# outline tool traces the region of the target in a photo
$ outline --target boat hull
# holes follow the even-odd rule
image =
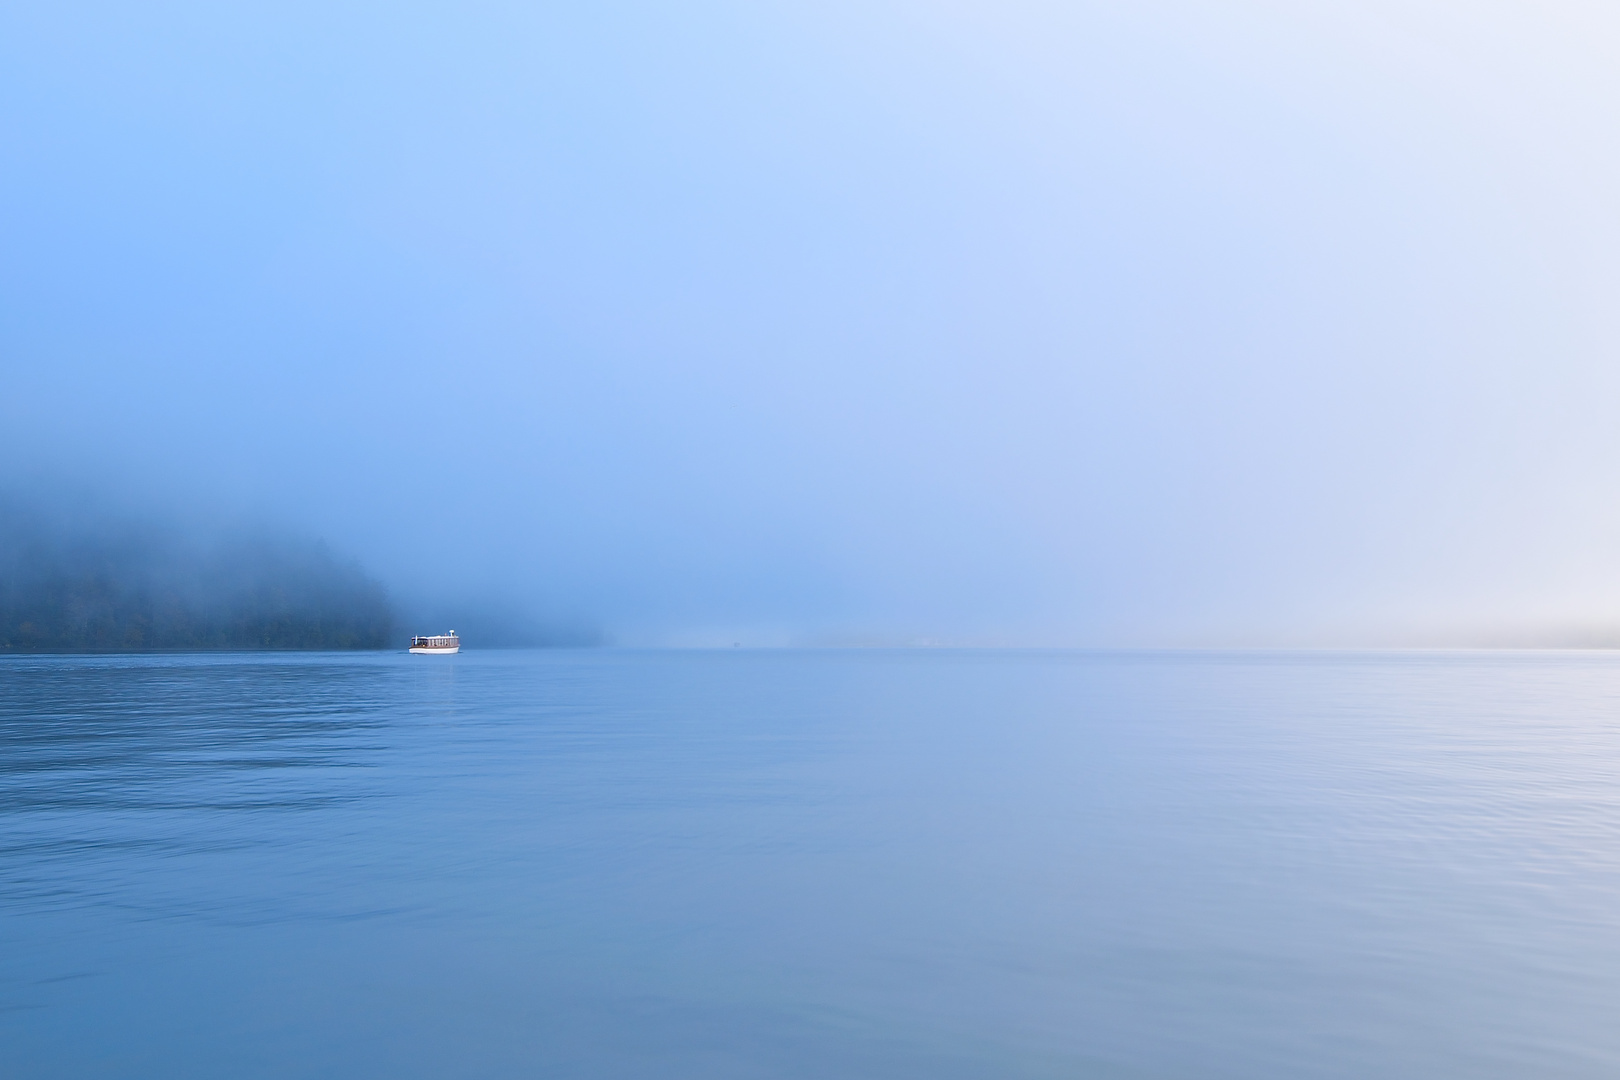
[[[435,654],[439,655],[450,654],[454,654],[459,652],[459,645],[448,647],[413,647],[408,650],[413,654]]]

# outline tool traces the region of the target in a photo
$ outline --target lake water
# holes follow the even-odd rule
[[[0,1073],[8,1077],[1153,1078],[1614,1078],[1620,1066],[1620,656],[1602,653],[1243,654],[836,651],[600,651],[472,651],[450,658],[373,654],[0,658]]]

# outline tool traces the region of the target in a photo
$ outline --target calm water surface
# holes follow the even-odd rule
[[[1207,654],[495,651],[442,659],[383,654],[0,658],[0,1075],[26,1077],[1310,1078],[1620,1076],[1620,657],[1604,654]]]

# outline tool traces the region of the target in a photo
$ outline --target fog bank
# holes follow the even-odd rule
[[[0,10],[0,427],[7,471],[84,478],[147,505],[266,520],[355,554],[424,633],[488,616],[491,636],[640,643],[1341,644],[1602,640],[1620,611],[1620,202],[1620,19],[1600,5],[1152,0],[1143,4],[684,4],[202,4],[179,0],[144,7],[72,2]]]

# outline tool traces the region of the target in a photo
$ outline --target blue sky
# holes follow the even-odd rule
[[[490,595],[550,617],[590,621],[628,642],[946,641],[1071,644],[1458,641],[1609,625],[1620,606],[1616,156],[1620,36],[1600,5],[1429,3],[866,4],[320,5],[9,5],[0,16],[0,415],[13,477],[92,482],[158,506],[261,517],[318,533],[358,555],[402,596]]]

